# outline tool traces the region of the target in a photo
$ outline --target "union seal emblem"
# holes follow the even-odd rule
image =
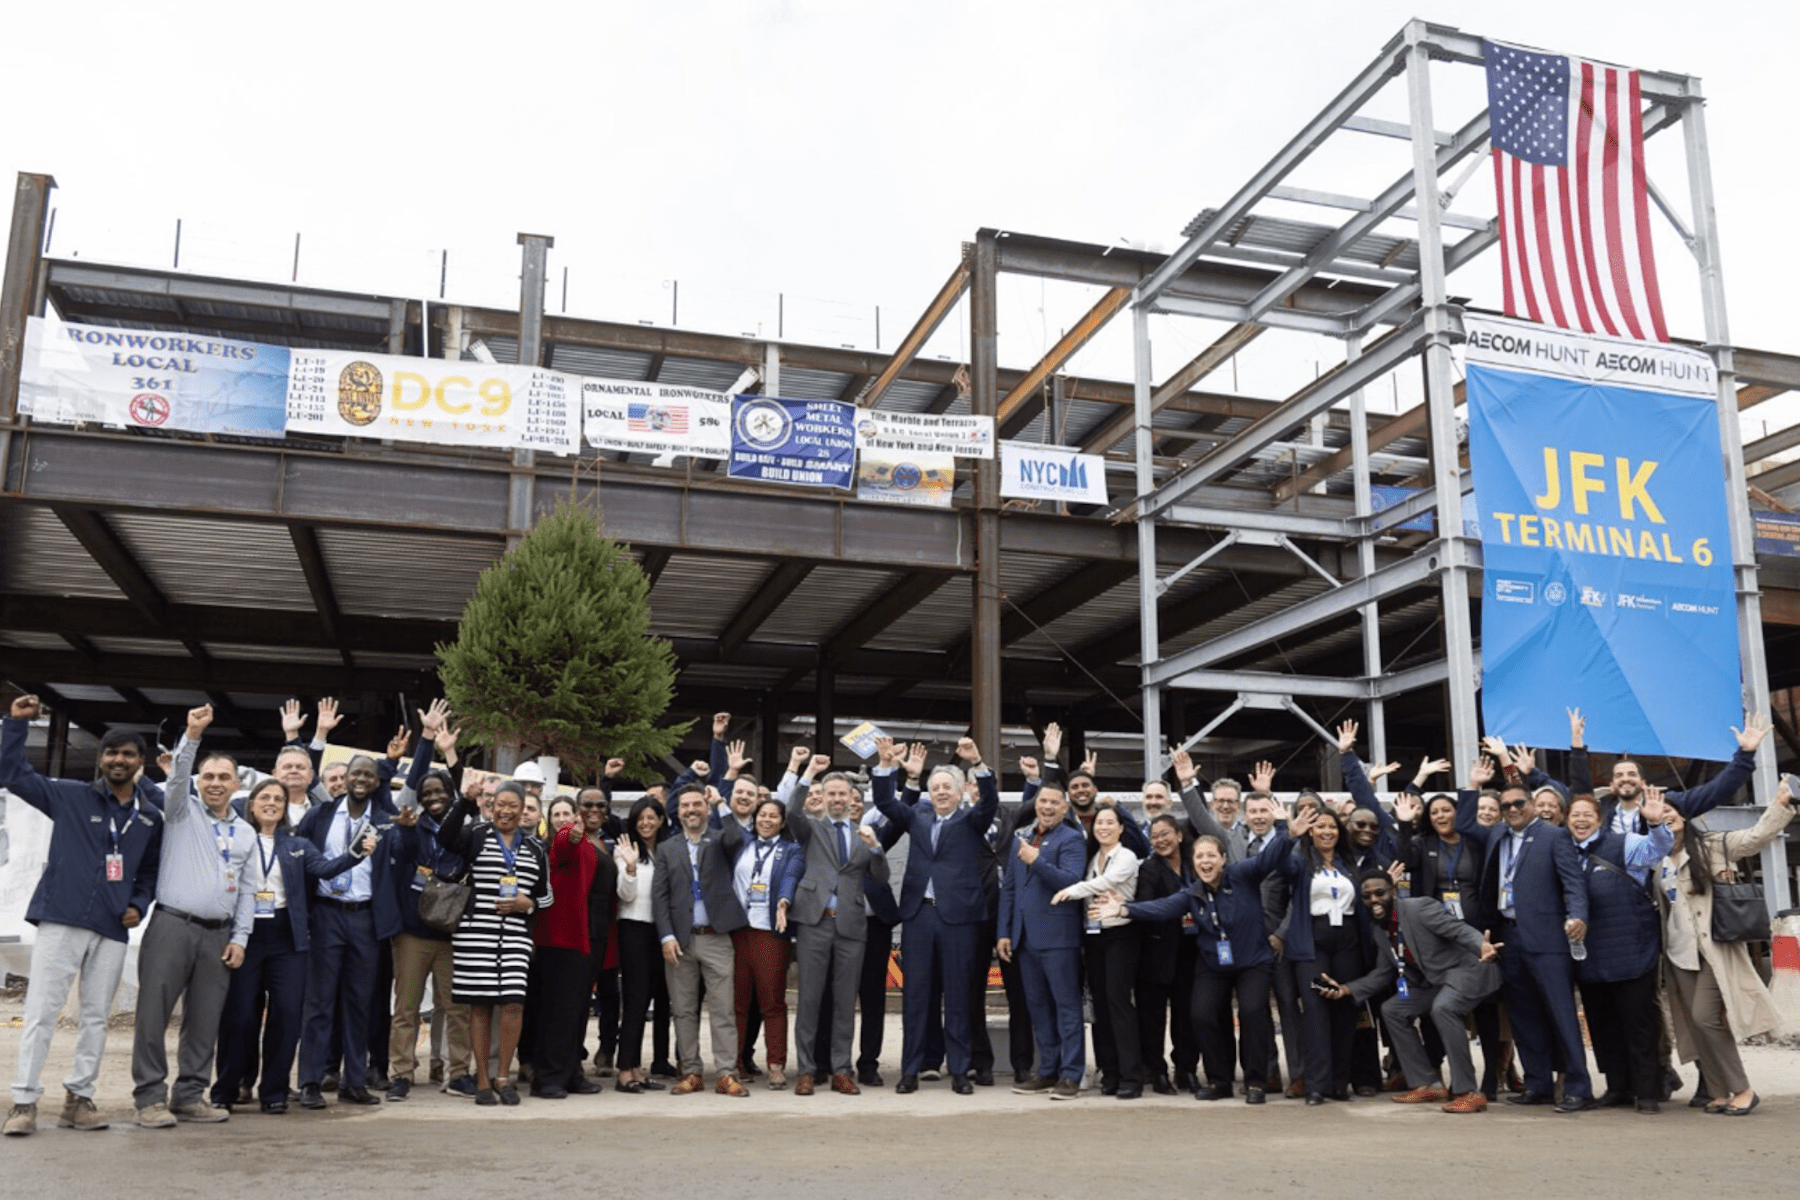
[[[369,362],[358,360],[347,365],[340,374],[338,389],[338,410],[343,421],[363,428],[374,422],[381,412],[384,383],[380,370]]]

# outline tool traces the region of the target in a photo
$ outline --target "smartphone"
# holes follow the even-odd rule
[[[1787,785],[1790,795],[1796,802],[1800,802],[1800,777],[1792,773],[1785,773],[1780,777]]]

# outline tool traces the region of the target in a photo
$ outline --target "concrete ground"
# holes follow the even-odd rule
[[[1746,1067],[1765,1102],[1745,1120],[1707,1116],[1685,1108],[1686,1090],[1656,1118],[1621,1110],[1565,1116],[1501,1104],[1485,1115],[1458,1118],[1373,1098],[1316,1109],[1278,1098],[1263,1107],[1150,1095],[1129,1104],[1088,1092],[1070,1104],[1011,1095],[1007,1083],[962,1098],[940,1081],[906,1097],[895,1095],[900,1019],[888,1016],[887,1086],[852,1098],[822,1092],[808,1099],[754,1085],[750,1098],[612,1093],[485,1110],[426,1089],[402,1104],[267,1116],[241,1108],[228,1124],[145,1131],[132,1125],[129,1019],[110,1036],[97,1099],[112,1128],[83,1135],[53,1128],[74,1030],[60,1029],[50,1054],[38,1136],[0,1141],[0,1192],[9,1197],[106,1193],[236,1200],[275,1185],[288,1194],[387,1194],[437,1187],[446,1195],[640,1194],[674,1187],[691,1194],[845,1197],[879,1191],[902,1197],[1059,1197],[1148,1184],[1190,1192],[1196,1183],[1253,1196],[1323,1188],[1338,1196],[1387,1191],[1445,1179],[1443,1163],[1478,1168],[1453,1190],[1533,1188],[1545,1195],[1615,1195],[1644,1188],[1728,1190],[1736,1196],[1792,1195],[1796,1163],[1790,1124],[1800,1115],[1800,1053],[1779,1047],[1745,1047]],[[20,1000],[0,1000],[0,1068],[10,1077],[16,1057]]]

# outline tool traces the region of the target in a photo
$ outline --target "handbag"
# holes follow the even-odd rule
[[[1716,943],[1737,943],[1769,940],[1771,927],[1763,886],[1759,883],[1738,881],[1734,864],[1726,869],[1731,878],[1729,882],[1712,881],[1711,938]]]
[[[455,933],[472,899],[473,889],[469,883],[451,879],[439,874],[433,874],[425,883],[419,897],[418,908],[420,918],[428,927],[443,933]]]

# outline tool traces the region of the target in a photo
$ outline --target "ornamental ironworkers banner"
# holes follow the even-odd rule
[[[734,402],[729,475],[734,478],[810,487],[850,488],[854,469],[856,407],[846,402],[783,399],[757,395],[739,395]]]
[[[134,330],[67,323],[52,326],[40,317],[28,317],[19,393],[19,411],[37,420],[62,424],[97,424],[191,432],[279,438],[284,432],[289,353],[288,348],[174,332]]]
[[[1717,759],[1727,728],[1742,721],[1739,651],[1714,366],[1704,354],[1683,348],[1599,338],[1513,321],[1466,318],[1470,451],[1484,555],[1482,619],[1482,714],[1488,732],[1531,745],[1560,747],[1568,737],[1565,709],[1581,709],[1589,747],[1610,752]]]
[[[541,368],[327,350],[296,350],[291,353],[287,392],[287,431],[448,445],[540,450],[564,455],[579,454],[581,410],[574,378]]]
[[[589,378],[580,380],[586,442],[597,448],[635,453],[721,459],[730,457],[731,404],[725,393],[652,383]]]
[[[894,412],[863,408],[857,415],[857,445],[861,452],[873,451],[896,455],[944,454],[957,457],[991,459],[994,453],[994,421],[992,417],[981,416]]]

